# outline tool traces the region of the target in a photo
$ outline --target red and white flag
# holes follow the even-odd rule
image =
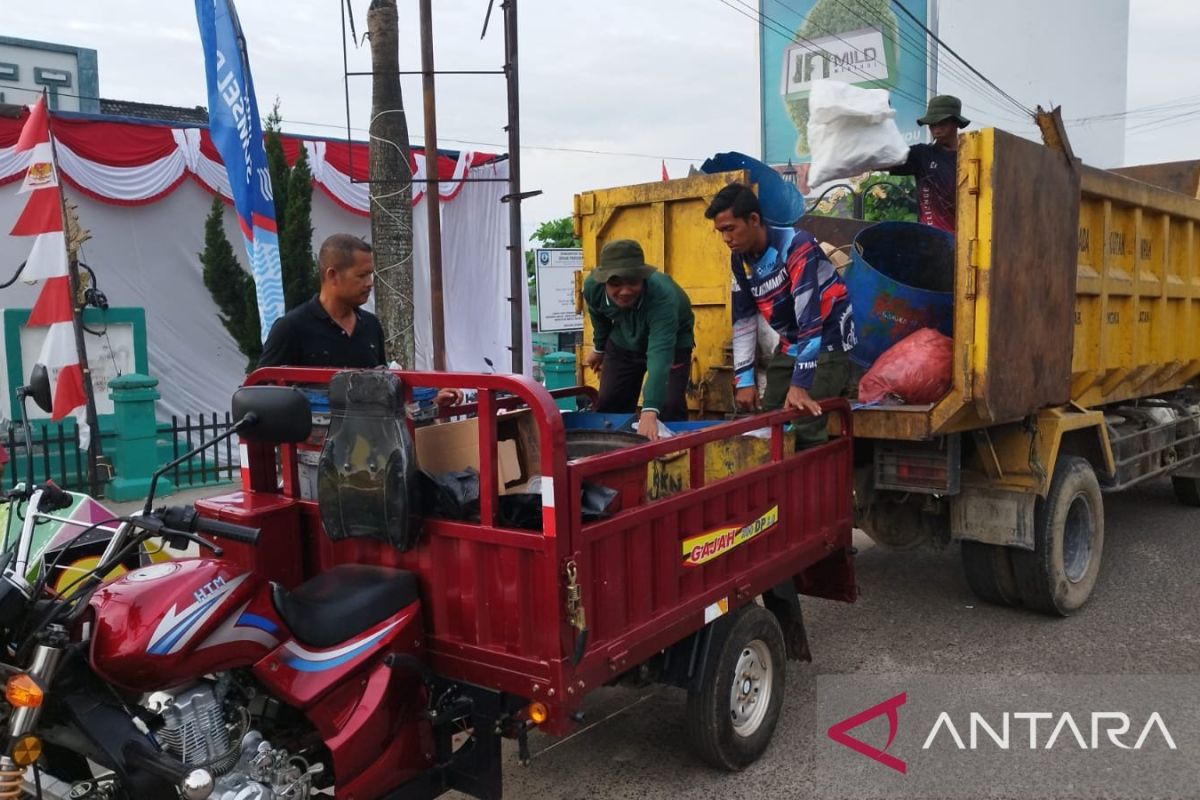
[[[25,179],[19,193],[26,193],[43,188],[57,187],[58,183],[54,162],[49,130],[49,119],[44,97],[40,98],[31,108],[31,112],[23,127],[14,152],[32,151]]]
[[[78,423],[81,446],[86,449],[90,440],[90,430],[86,422],[86,397],[75,339],[73,312],[60,190],[51,147],[48,115],[43,97],[32,107],[15,148],[17,152],[32,151],[30,163],[20,193],[29,194],[26,204],[9,235],[36,237],[21,278],[31,281],[43,281],[43,287],[26,323],[27,327],[49,327],[38,360],[48,368],[53,388],[52,421],[74,416]]]
[[[668,181],[669,177],[665,163],[664,159],[661,163],[661,177],[662,181]]]

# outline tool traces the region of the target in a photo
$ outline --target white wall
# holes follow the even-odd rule
[[[1124,164],[1125,132],[1124,120],[1079,120],[1126,110],[1129,0],[932,0],[938,6],[938,37],[1004,90],[1028,107],[1061,105],[1073,149],[1086,163],[1103,168]],[[964,115],[972,121],[972,127],[998,127],[1037,141],[1041,138],[1035,124],[1012,105],[996,98],[993,90],[982,88],[956,58],[940,52],[937,94],[955,94],[964,101]]]

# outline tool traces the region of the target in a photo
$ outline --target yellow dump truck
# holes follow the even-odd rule
[[[1064,616],[1083,605],[1097,581],[1105,540],[1102,494],[1170,474],[1179,501],[1200,507],[1200,258],[1200,205],[1195,184],[1185,187],[1178,170],[1139,167],[1127,175],[1086,167],[1066,152],[989,128],[961,136],[957,170],[957,235],[953,244],[953,387],[940,401],[926,405],[861,408],[854,412],[856,447],[856,506],[859,524],[878,543],[897,548],[961,540],[964,571],[972,590],[986,600]],[[648,260],[669,272],[693,299],[698,327],[689,399],[696,413],[709,416],[732,412],[729,253],[702,213],[719,188],[747,175],[734,172],[581,193],[575,197],[574,222],[589,268],[605,242],[622,237],[640,240]],[[805,216],[797,224],[834,246],[846,247],[866,222]]]

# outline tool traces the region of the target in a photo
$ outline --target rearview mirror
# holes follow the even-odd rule
[[[300,390],[294,387],[260,386],[238,388],[232,399],[232,415],[235,420],[241,420],[249,414],[252,420],[238,429],[239,436],[245,441],[277,444],[298,442],[307,439],[311,431],[311,412],[308,400]]]
[[[33,398],[36,405],[43,411],[47,413],[52,413],[52,395],[48,369],[44,364],[39,363],[34,365],[30,375],[29,384],[25,387],[27,395]]]

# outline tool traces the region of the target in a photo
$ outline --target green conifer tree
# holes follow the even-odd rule
[[[317,293],[319,281],[312,248],[313,229],[311,219],[312,193],[312,177],[305,148],[301,147],[297,160],[291,169],[287,181],[287,204],[282,217],[277,219],[280,230],[279,236],[280,252],[286,307],[290,309],[304,302]]]
[[[282,148],[280,102],[277,96],[273,107],[264,124],[264,145],[272,187],[275,215],[277,225],[282,232],[284,214],[287,204],[289,168]]]
[[[241,268],[223,228],[224,207],[221,198],[216,196],[205,224],[205,249],[198,256],[203,266],[203,280],[219,309],[221,322],[248,360],[246,371],[250,372],[256,365],[262,350],[260,322],[253,279]]]

